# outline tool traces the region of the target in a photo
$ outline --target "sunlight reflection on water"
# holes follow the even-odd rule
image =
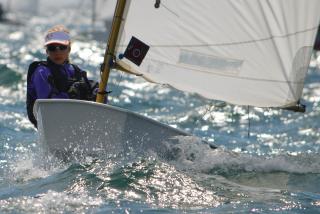
[[[214,150],[185,138],[170,148],[174,158],[169,160],[149,159],[145,162],[134,159],[131,163],[110,163],[106,161],[91,163],[77,163],[68,168],[70,164],[43,167],[44,162],[41,158],[35,157],[39,153],[35,130],[25,115],[26,71],[28,64],[35,59],[45,58],[42,35],[51,23],[49,18],[33,18],[27,26],[21,28],[0,26],[0,69],[9,68],[8,76],[13,76],[14,72],[23,76],[14,80],[15,84],[0,85],[0,185],[1,189],[0,210],[10,212],[87,212],[98,207],[121,208],[121,212],[127,208],[123,201],[127,202],[130,209],[138,207],[135,211],[154,209],[161,212],[161,208],[173,208],[168,212],[180,212],[174,208],[191,211],[203,208],[213,208],[208,211],[225,213],[244,209],[243,213],[254,212],[288,212],[293,211],[302,212],[309,207],[319,209],[319,170],[320,133],[319,122],[320,112],[319,57],[311,63],[315,66],[310,69],[303,95],[303,103],[307,104],[307,110],[305,114],[286,112],[282,110],[241,107],[204,99],[196,95],[181,92],[166,86],[149,83],[138,77],[130,76],[121,72],[111,71],[109,87],[113,91],[110,95],[110,104],[128,109],[189,132],[220,146],[221,150]],[[96,41],[75,37],[72,48],[72,60],[84,69],[90,71],[88,76],[98,80],[100,65],[103,60],[105,45]],[[64,20],[65,16],[62,12],[59,17]],[[72,33],[76,35],[76,30],[72,28]]]

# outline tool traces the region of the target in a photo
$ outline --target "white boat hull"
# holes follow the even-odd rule
[[[101,155],[108,156],[118,154],[126,154],[132,152],[142,152],[150,149],[155,150],[161,150],[164,144],[176,136],[188,136],[189,134],[138,114],[122,109],[108,105],[93,102],[77,100],[47,99],[37,100],[34,107],[34,113],[38,122],[38,129],[41,143],[46,151],[57,156],[65,158],[77,156],[94,156]]]

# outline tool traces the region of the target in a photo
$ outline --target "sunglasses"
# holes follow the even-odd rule
[[[68,46],[64,45],[57,45],[51,44],[53,45],[48,45],[47,48],[48,51],[53,52],[57,51],[58,50],[63,51],[67,50]]]

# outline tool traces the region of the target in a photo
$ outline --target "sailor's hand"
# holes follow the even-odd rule
[[[86,99],[86,98],[88,94],[88,87],[86,83],[80,81],[78,82],[74,82],[70,87],[68,91],[69,97],[73,99]]]
[[[78,84],[74,83],[75,84],[72,84],[67,93],[68,93],[69,97],[69,98],[74,99],[78,99],[76,98],[80,97],[79,87]]]

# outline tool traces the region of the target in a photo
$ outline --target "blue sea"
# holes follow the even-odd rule
[[[109,87],[112,92],[109,99],[111,105],[130,110],[193,134],[193,138],[181,138],[174,148],[170,159],[156,153],[144,154],[129,154],[131,159],[111,158],[87,158],[82,161],[64,162],[42,152],[37,132],[27,119],[25,104],[27,66],[34,60],[45,59],[45,52],[43,48],[43,36],[46,30],[54,24],[63,23],[70,14],[65,12],[54,16],[32,16],[28,14],[20,14],[16,17],[21,23],[0,23],[0,213],[169,213],[320,213],[320,66],[317,53],[314,53],[309,69],[301,102],[306,105],[306,113],[296,113],[278,109],[266,109],[234,106],[218,101],[206,100],[194,94],[185,93],[169,87],[146,82],[141,78],[115,71],[111,73]],[[104,41],[97,40],[93,34],[87,34],[91,30],[87,16],[87,25],[75,21],[64,23],[70,28],[73,38],[71,60],[89,72],[89,77],[98,80],[100,67],[106,47],[107,33]],[[219,149],[211,149],[202,140],[217,145]]]

